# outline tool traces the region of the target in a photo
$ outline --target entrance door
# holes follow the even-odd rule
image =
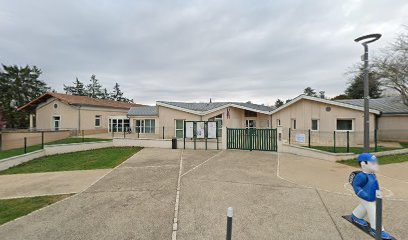
[[[239,129],[227,128],[227,149],[231,149],[254,150],[273,151],[277,151],[277,129],[257,129],[253,128]]]
[[[60,129],[60,116],[53,116],[53,128],[56,132],[57,131]]]

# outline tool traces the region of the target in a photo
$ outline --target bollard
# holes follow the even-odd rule
[[[41,134],[41,148],[44,149],[44,131],[42,131]]]
[[[27,139],[28,138],[24,137],[24,153],[27,153]]]
[[[164,134],[165,129],[163,125],[162,130],[162,138],[163,140],[165,135]]]
[[[380,240],[383,238],[381,237],[382,231],[382,194],[381,190],[376,190],[376,230],[376,234],[375,238],[376,240]]]
[[[231,240],[232,238],[232,221],[233,213],[233,209],[232,207],[228,207],[227,212],[227,227],[226,240]]]

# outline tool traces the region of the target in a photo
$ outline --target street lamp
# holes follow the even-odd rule
[[[370,34],[363,36],[359,37],[354,40],[356,42],[361,42],[364,48],[364,53],[363,57],[364,65],[364,149],[365,153],[370,151],[369,129],[369,81],[368,77],[369,73],[368,68],[368,44],[373,42],[377,40],[381,37],[381,34]]]

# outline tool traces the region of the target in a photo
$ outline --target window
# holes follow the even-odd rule
[[[53,128],[56,132],[57,131],[60,129],[60,120],[61,120],[60,116],[53,116]]]
[[[217,131],[218,137],[221,137],[222,135],[222,124],[223,120],[222,118],[222,114],[220,114],[212,118],[208,119],[208,121],[216,121],[217,123],[217,127],[218,127]]]
[[[250,110],[245,110],[245,117],[257,117],[257,112],[249,111]]]
[[[246,128],[256,128],[256,121],[254,120],[248,119],[250,120],[246,120],[246,124],[245,125]]]
[[[311,130],[316,131],[318,131],[320,126],[319,127],[320,123],[319,119],[312,119],[311,122]]]
[[[101,116],[100,115],[96,115],[95,118],[95,127],[101,127]]]
[[[143,120],[136,120],[136,125],[135,123],[136,129],[135,131],[141,133],[155,133],[155,120],[153,119],[145,119]]]
[[[342,131],[352,131],[353,129],[353,120],[351,119],[337,119],[337,128],[335,129]]]
[[[109,127],[108,125],[109,132],[122,132],[127,130],[130,126],[130,120],[127,118],[123,116],[111,116],[113,117],[109,117],[108,123],[109,121]],[[101,121],[103,121],[100,118],[100,127],[102,123]],[[97,121],[95,117],[95,127]]]
[[[291,128],[294,130],[297,128],[296,119],[291,119]]]
[[[280,119],[277,119],[276,122],[277,126],[281,126],[281,122]]]
[[[56,109],[58,108],[58,104],[54,104],[53,106],[55,110]]]
[[[184,120],[175,120],[175,137],[178,138],[183,138],[184,136]]]

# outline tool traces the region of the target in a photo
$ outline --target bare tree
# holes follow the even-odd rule
[[[402,97],[404,104],[408,105],[408,26],[404,28],[406,31],[398,35],[397,40],[384,50],[384,54],[380,57],[375,60],[374,66],[378,74],[379,74],[384,85],[399,92]]]

